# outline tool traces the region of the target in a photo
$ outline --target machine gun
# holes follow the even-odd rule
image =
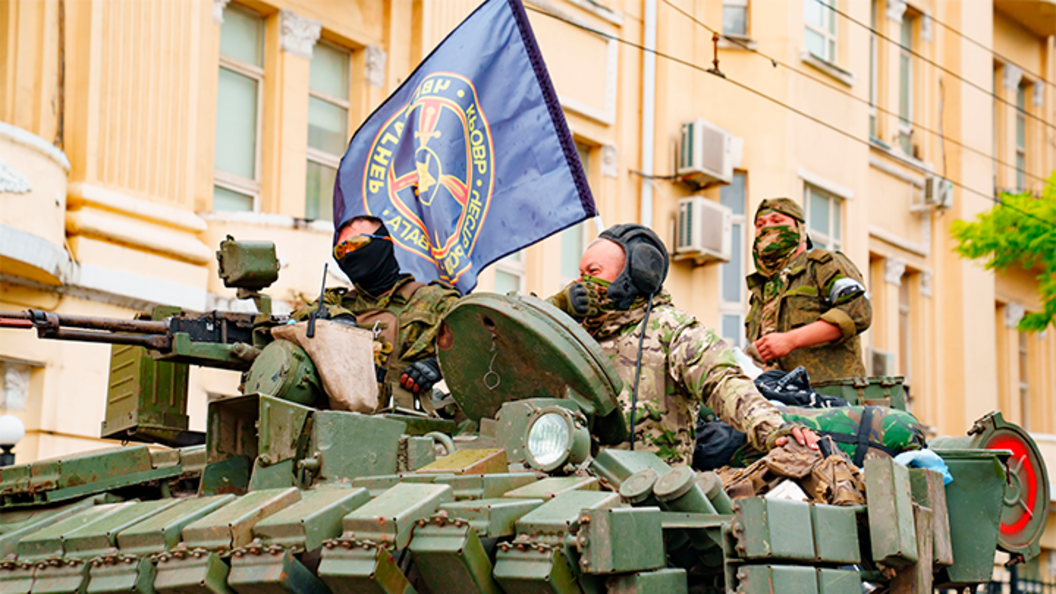
[[[239,242],[229,235],[221,244],[216,254],[219,265],[219,275],[227,287],[236,288],[239,299],[253,299],[260,314],[213,311],[194,317],[172,307],[157,307],[151,316],[133,320],[60,314],[31,309],[23,312],[0,312],[0,327],[15,328],[36,328],[39,338],[144,347],[156,361],[247,371],[261,349],[271,341],[268,330],[285,320],[271,315],[270,297],[259,293],[278,279],[278,264],[274,244],[270,242]]]
[[[219,275],[227,287],[237,289],[237,298],[253,300],[259,313],[215,311],[193,316],[173,307],[159,306],[151,314],[132,320],[60,314],[34,310],[19,312],[0,312],[0,328],[36,329],[40,338],[112,344],[112,349],[106,417],[102,424],[102,437],[179,446],[203,442],[204,435],[188,431],[189,419],[187,412],[189,365],[243,371],[243,385],[258,390],[263,382],[269,382],[268,394],[286,394],[293,400],[308,405],[322,393],[318,377],[306,352],[287,342],[266,358],[268,370],[252,368],[264,350],[273,343],[270,328],[286,322],[285,316],[271,315],[271,298],[260,292],[278,280],[278,260],[273,242],[239,241],[228,235],[216,253]]]
[[[59,314],[30,309],[24,312],[0,312],[0,327],[17,328],[36,328],[39,338],[133,346],[148,349],[156,360],[177,363],[244,371],[248,369],[260,349],[254,345],[255,314],[213,311],[196,317],[185,315],[177,309],[160,307],[154,313],[168,316],[161,319],[123,319]]]

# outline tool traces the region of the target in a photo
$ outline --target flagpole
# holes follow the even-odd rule
[[[596,235],[600,235],[605,229],[600,213],[594,216],[593,219],[596,231]]]

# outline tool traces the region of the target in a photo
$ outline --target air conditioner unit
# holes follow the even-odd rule
[[[734,163],[734,139],[730,132],[703,119],[697,119],[682,125],[677,172],[682,181],[701,187],[717,183],[726,184],[732,182]]]
[[[717,261],[728,262],[731,256],[732,244],[732,209],[697,195],[679,200],[679,206],[675,242],[675,259],[694,259],[699,263]]]
[[[939,210],[944,210],[950,208],[953,204],[953,183],[950,181],[939,176],[930,176],[925,179],[924,196],[924,206]]]
[[[875,349],[871,349],[869,356],[870,369],[868,371],[870,376],[876,377],[897,375],[897,371],[895,368],[895,358],[894,354]]]

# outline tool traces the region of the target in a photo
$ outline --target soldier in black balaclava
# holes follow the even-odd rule
[[[435,339],[443,316],[460,296],[458,291],[446,283],[435,281],[427,285],[416,281],[412,275],[401,273],[394,251],[394,245],[388,231],[379,219],[372,217],[355,217],[342,227],[334,249],[334,256],[340,268],[354,285],[353,291],[343,288],[328,289],[324,297],[325,309],[330,318],[353,318],[359,327],[375,331],[375,364],[378,370],[381,406],[386,406],[391,395],[396,406],[413,409],[416,395],[428,392],[441,376],[435,353]],[[292,314],[293,319],[305,319],[318,305],[309,303]],[[425,410],[432,412],[432,398],[424,397],[419,400]]]

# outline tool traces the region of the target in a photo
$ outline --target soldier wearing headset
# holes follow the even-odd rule
[[[744,375],[727,344],[690,314],[671,305],[671,296],[661,288],[670,264],[665,246],[652,230],[639,224],[624,224],[607,229],[587,249],[580,262],[581,277],[548,301],[576,318],[610,356],[625,385],[620,397],[631,435],[630,447],[651,451],[672,464],[690,464],[693,454],[696,409],[702,401],[723,420],[746,434],[750,443],[762,452],[786,444],[790,435],[801,444],[817,449],[817,435],[802,426],[786,424],[775,407],[757,392],[751,380]]]
[[[862,361],[859,335],[870,326],[872,313],[860,272],[846,256],[838,251],[813,249],[805,227],[805,218],[801,206],[787,197],[763,200],[756,213],[753,255],[757,272],[746,278],[750,295],[750,308],[746,320],[747,352],[768,368],[790,371],[801,365],[805,367],[812,382],[867,375]]]

